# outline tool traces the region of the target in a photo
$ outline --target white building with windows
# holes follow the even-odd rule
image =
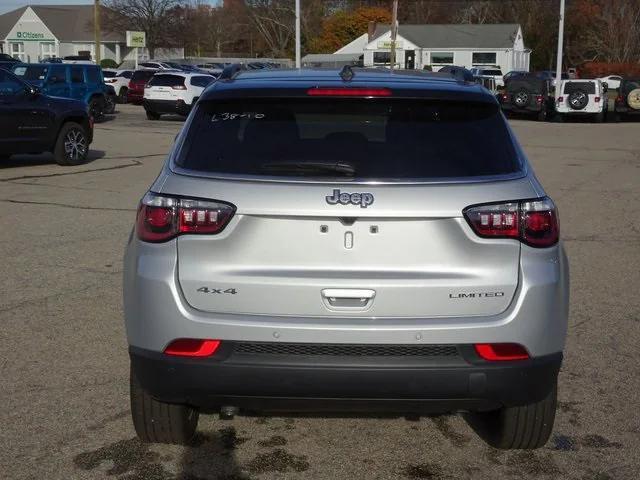
[[[413,25],[399,25],[396,41],[396,68],[419,69],[430,68],[435,71],[447,65],[454,65],[468,68],[487,66],[497,66],[505,73],[514,70],[528,71],[531,51],[525,48],[521,26],[517,24],[435,24]],[[353,53],[360,51],[364,53],[363,62],[365,66],[390,66],[391,31],[389,25],[375,25],[371,24],[368,32],[335,52],[340,54]]]
[[[78,55],[95,57],[95,48],[93,23],[94,9],[93,5],[28,5],[0,15],[0,51],[26,62],[37,62],[53,57],[61,58]],[[110,32],[102,30],[101,39],[101,59],[111,59],[118,63],[127,60],[135,60],[135,49],[126,47],[125,32]],[[156,58],[184,58],[184,49],[156,49]],[[139,49],[139,60],[148,59],[147,49]]]

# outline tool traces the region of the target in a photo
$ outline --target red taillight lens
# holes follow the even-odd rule
[[[548,247],[557,243],[559,239],[559,224],[556,207],[549,197],[539,200],[520,202],[521,218],[521,240],[528,245],[535,247]]]
[[[558,96],[557,102],[559,103],[563,103],[564,99],[561,95],[559,98]]]
[[[600,102],[601,98],[602,97],[596,96],[594,99],[595,102],[598,103]]]
[[[508,94],[504,93],[506,94],[502,94],[502,98],[504,102],[508,101]]]
[[[217,350],[221,344],[220,340],[187,339],[178,339],[173,341],[165,348],[164,353],[168,355],[191,357],[205,357],[213,355]]]
[[[615,102],[618,103],[624,103],[624,98],[620,95],[619,94],[616,98]]]
[[[493,344],[475,344],[476,353],[483,359],[489,361],[507,361],[524,360],[529,359],[529,355],[526,349],[521,345],[513,343],[497,343]]]
[[[543,96],[541,95],[537,95],[536,97],[536,101],[539,105],[540,104],[543,102]]]
[[[465,209],[463,213],[469,224],[478,236],[489,238],[510,238],[517,239],[530,246],[542,248],[551,246],[557,243],[559,238],[559,225],[556,208],[551,199],[546,197],[541,199],[474,206]]]
[[[216,234],[223,230],[233,215],[235,208],[230,205],[217,202],[169,197],[148,193],[143,199],[138,210],[136,225],[136,231],[139,239],[148,242],[156,243],[168,241],[180,234]]]
[[[357,97],[388,97],[392,95],[391,89],[385,88],[353,88],[349,87],[339,88],[325,88],[319,87],[309,89],[306,93],[310,96],[329,96],[336,97],[340,96]]]

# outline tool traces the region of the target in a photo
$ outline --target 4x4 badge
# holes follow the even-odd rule
[[[374,198],[373,194],[364,192],[362,193],[341,193],[339,189],[333,189],[333,196],[326,196],[327,203],[331,205],[335,205],[339,203],[343,205],[360,205],[361,208],[366,208],[374,202]]]

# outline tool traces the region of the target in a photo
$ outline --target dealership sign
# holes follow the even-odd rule
[[[146,37],[145,32],[141,31],[126,31],[126,43],[127,47],[142,48],[146,47]]]
[[[21,31],[17,31],[15,34],[15,39],[10,40],[30,41],[49,40],[54,40],[45,38],[45,33]]]
[[[392,40],[382,40],[377,42],[377,48],[380,49],[391,49],[392,44]],[[403,47],[403,42],[400,40],[396,40],[395,45],[396,49],[402,49]]]

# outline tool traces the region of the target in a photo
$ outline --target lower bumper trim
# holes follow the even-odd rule
[[[506,406],[524,405],[541,400],[549,393],[555,384],[562,359],[561,353],[515,362],[485,362],[473,356],[471,347],[459,346],[466,359],[454,365],[448,360],[427,360],[420,366],[414,361],[403,365],[403,360],[379,358],[372,362],[354,361],[348,357],[333,360],[328,364],[317,360],[301,363],[300,358],[280,358],[275,362],[262,356],[228,355],[221,359],[211,358],[201,359],[172,357],[156,352],[130,347],[130,356],[133,368],[143,388],[158,400],[170,403],[188,404],[204,408],[216,408],[227,405],[254,410],[321,411],[362,410],[384,412],[424,412],[470,410],[488,410]]]

